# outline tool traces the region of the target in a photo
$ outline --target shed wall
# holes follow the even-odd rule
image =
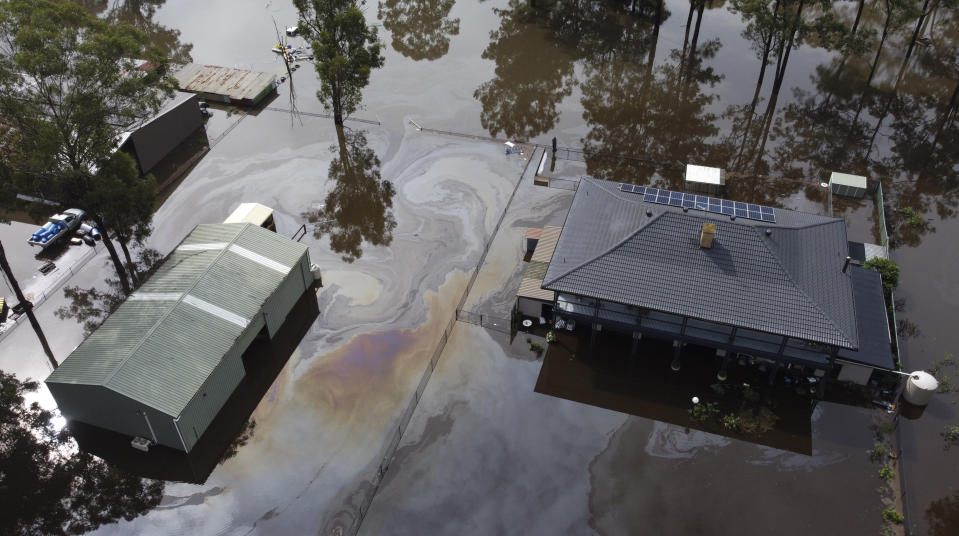
[[[202,125],[202,119],[198,103],[199,99],[196,95],[192,96],[174,108],[159,116],[135,131],[131,136],[138,163],[142,173],[147,173],[158,163],[198,128]]]
[[[308,253],[304,252],[290,272],[284,279],[272,296],[266,302],[263,307],[268,333],[271,339],[282,325],[289,312],[309,285],[312,277],[309,267]]]
[[[82,422],[133,437],[142,437],[153,440],[153,437],[141,412],[147,413],[158,443],[175,449],[183,450],[172,421],[172,417],[109,389],[105,387],[79,384],[47,383],[64,417],[68,419]]]
[[[262,323],[258,322],[251,324],[237,340],[235,345],[223,358],[188,404],[181,415],[178,424],[188,451],[193,447],[230,397],[245,375],[245,370],[242,363],[242,355],[258,332]]]

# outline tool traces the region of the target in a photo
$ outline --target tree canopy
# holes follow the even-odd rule
[[[355,112],[362,103],[362,90],[369,82],[372,69],[382,67],[384,62],[377,36],[376,28],[368,26],[360,8],[365,2],[354,0],[293,0],[299,14],[299,31],[311,43],[314,55],[314,65],[322,85],[316,96],[326,109],[333,111],[335,125],[343,125],[344,118]]]
[[[53,422],[54,414],[41,408],[36,402],[26,405],[25,396],[39,388],[36,381],[20,381],[13,375],[0,371],[0,505],[0,533],[8,535],[59,534],[80,534],[120,519],[130,520],[160,503],[164,486],[162,482],[146,480],[113,468],[90,454],[78,452],[66,428],[57,429]]]
[[[120,227],[129,222],[129,211],[115,200],[127,194],[114,189],[133,185],[129,176],[117,177],[115,173],[130,171],[115,156],[120,133],[142,120],[153,116],[177,85],[168,72],[167,50],[153,44],[145,33],[117,19],[100,19],[73,2],[62,0],[11,0],[0,3],[0,121],[11,129],[6,139],[11,140],[6,158],[11,173],[6,174],[18,193],[71,205],[85,210],[99,225],[122,282],[127,285],[125,272],[109,237],[112,229],[122,241],[133,233]],[[149,227],[149,213],[140,213],[138,233]],[[137,197],[149,192],[148,188],[133,194]]]

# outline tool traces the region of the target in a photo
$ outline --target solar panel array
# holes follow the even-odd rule
[[[643,195],[644,201],[660,204],[687,208],[772,223],[776,222],[775,210],[771,207],[727,200],[718,198],[654,188],[645,186],[626,184],[620,184],[620,191]]]

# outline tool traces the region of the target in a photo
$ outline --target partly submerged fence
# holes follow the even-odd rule
[[[466,310],[458,309],[456,312],[456,320],[480,326],[485,328],[504,333],[511,333],[512,329],[511,319],[509,318]]]

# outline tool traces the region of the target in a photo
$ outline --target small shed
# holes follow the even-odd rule
[[[687,164],[685,172],[685,185],[687,190],[692,191],[720,195],[725,184],[725,170],[718,168]]]
[[[863,198],[867,190],[867,177],[842,173],[832,172],[829,181],[829,186],[832,194],[842,196],[857,198]]]
[[[171,254],[153,276],[136,291],[45,380],[64,417],[189,453],[245,376],[242,355],[257,335],[273,337],[297,301],[313,283],[307,247],[254,224],[209,224],[197,226]]]
[[[142,174],[149,173],[155,166],[193,133],[202,126],[202,118],[197,94],[180,93],[165,104],[158,114],[141,124],[121,138],[120,147],[133,156]]]
[[[227,103],[254,106],[276,89],[276,75],[269,73],[238,69],[218,66],[190,63],[185,65],[173,75],[177,80],[182,91],[196,93],[208,100]]]

